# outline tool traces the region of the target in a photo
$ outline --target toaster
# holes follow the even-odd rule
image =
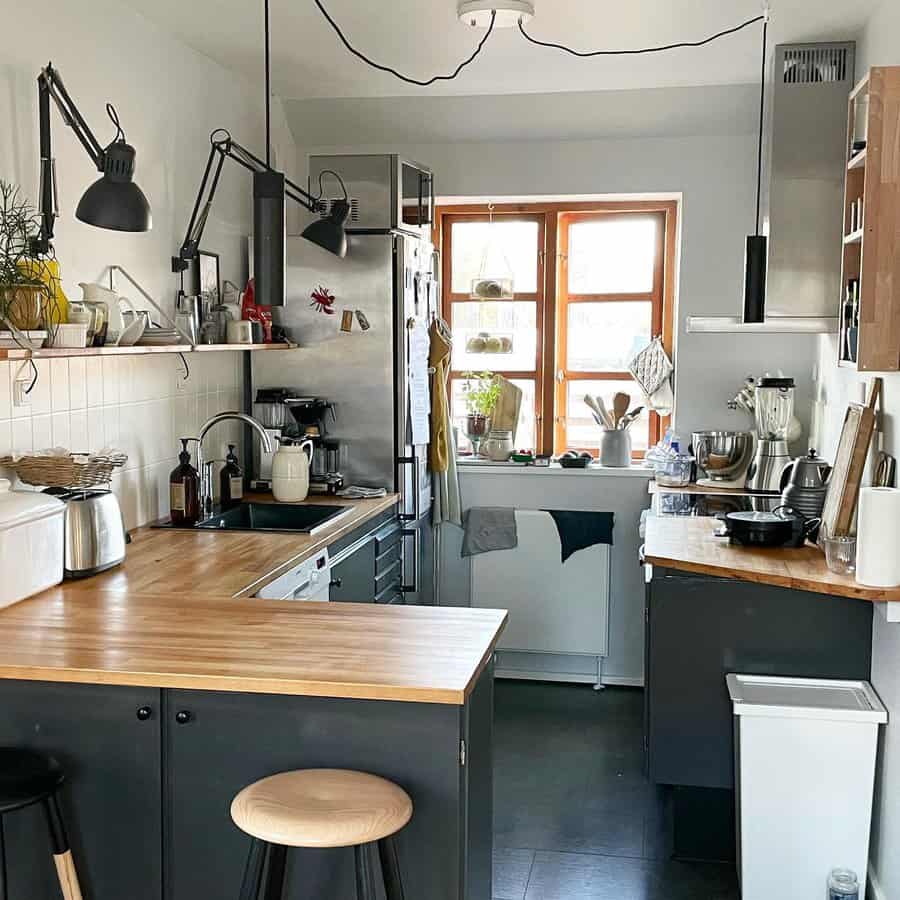
[[[64,572],[66,578],[75,579],[97,574],[122,563],[125,559],[127,536],[121,511],[117,498],[111,491],[97,490],[77,490],[57,495],[66,505],[64,520]]]

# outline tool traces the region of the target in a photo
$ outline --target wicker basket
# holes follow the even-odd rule
[[[114,469],[124,466],[128,456],[122,452],[106,455],[72,454],[65,456],[26,456],[15,459],[11,457],[0,458],[0,466],[13,470],[21,481],[28,485],[77,489],[87,489],[105,485],[110,482]]]

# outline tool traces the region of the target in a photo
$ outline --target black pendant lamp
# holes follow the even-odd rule
[[[303,230],[302,236],[326,250],[340,257],[345,257],[347,252],[347,238],[345,230],[345,225],[350,214],[350,204],[345,200],[333,200],[328,215],[313,222]]]
[[[745,274],[743,308],[743,323],[761,323],[765,321],[765,308],[768,249],[767,237],[760,233],[763,152],[767,48],[768,8],[763,21],[762,60],[758,141],[756,211],[756,227],[755,234],[747,237],[745,256]]]
[[[126,232],[147,232],[151,226],[151,213],[149,204],[143,192],[133,181],[136,153],[134,147],[122,140],[117,139],[104,150],[103,163],[103,175],[86,190],[76,209],[76,217],[81,221],[101,228]]]

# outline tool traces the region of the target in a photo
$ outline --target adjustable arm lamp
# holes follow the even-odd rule
[[[285,195],[313,213],[323,211],[321,200],[273,169],[233,139],[226,129],[218,129],[210,135],[211,148],[184,240],[177,256],[172,257],[172,272],[179,273],[186,271],[197,253],[210,212],[225,159],[230,158],[253,174],[254,190],[254,266],[256,302],[262,305],[284,306]],[[313,222],[302,232],[305,238],[340,257],[346,256],[347,242],[344,225],[349,215],[350,207],[345,186],[337,173],[331,173],[338,179],[344,192],[344,200],[333,201],[327,217]]]
[[[54,221],[58,216],[58,197],[55,162],[51,148],[50,99],[54,100],[66,124],[71,127],[102,177],[89,187],[80,200],[76,210],[76,217],[83,222],[102,228],[128,232],[147,232],[152,226],[150,207],[142,191],[132,180],[136,151],[126,140],[114,108],[107,103],[107,113],[118,131],[109,146],[102,147],[86,123],[65,88],[58,71],[49,64],[38,75],[41,170],[40,177],[41,227],[39,236],[33,239],[31,249],[34,254],[44,254],[49,251],[54,234]]]

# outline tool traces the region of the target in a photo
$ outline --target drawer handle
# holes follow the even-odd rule
[[[175,721],[180,725],[184,725],[192,721],[193,716],[190,711],[184,710],[180,710],[175,715]]]
[[[152,711],[151,707],[147,706],[142,706],[136,710],[136,717],[140,722],[148,721],[152,716]]]

